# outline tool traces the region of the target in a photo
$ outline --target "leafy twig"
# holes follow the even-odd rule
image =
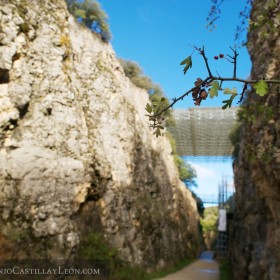
[[[208,76],[203,80],[199,78],[195,81],[195,86],[187,91],[183,94],[177,98],[173,98],[171,103],[165,107],[160,104],[155,105],[157,106],[147,104],[146,108],[147,112],[148,110],[150,121],[152,121],[151,127],[156,128],[156,136],[160,135],[159,130],[164,128],[158,122],[163,113],[174,106],[178,101],[182,100],[191,93],[194,101],[195,101],[195,105],[199,106],[202,100],[206,99],[209,94],[211,98],[218,96],[218,91],[224,91],[224,94],[231,94],[231,97],[227,100],[222,101],[226,104],[221,108],[223,109],[230,108],[234,99],[238,94],[235,87],[231,90],[228,88],[222,89],[223,82],[239,82],[244,83],[244,85],[239,102],[239,103],[243,100],[245,92],[246,92],[248,85],[252,85],[252,87],[256,89],[256,94],[263,96],[268,93],[268,84],[280,84],[280,80],[267,80],[263,79],[259,80],[255,79],[246,79],[238,78],[236,74],[237,70],[237,59],[238,55],[239,55],[235,49],[231,48],[233,54],[232,56],[228,55],[231,60],[230,60],[222,55],[213,57],[216,59],[220,58],[224,58],[233,64],[233,77],[221,77],[218,73],[218,76],[213,76],[212,72],[209,65],[208,60],[205,53],[204,47],[200,48],[194,46],[195,50],[199,52],[203,59],[208,72]],[[184,65],[184,75],[192,66],[192,55],[191,55],[185,59],[181,62],[181,65]],[[164,102],[167,100],[163,97],[162,102]]]

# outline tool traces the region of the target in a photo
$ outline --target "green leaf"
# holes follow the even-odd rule
[[[228,104],[224,104],[226,105],[222,106],[222,109],[225,110],[228,106]]]
[[[148,102],[146,105],[146,108],[145,108],[148,113],[152,113],[152,107]]]
[[[89,17],[92,21],[97,20],[97,17],[94,15],[90,15]]]
[[[221,102],[226,104],[223,106],[222,107],[223,111],[224,110],[228,107],[231,108],[232,104],[232,103],[234,99],[238,94],[232,94],[232,95],[229,100],[225,100]]]
[[[159,101],[156,101],[152,102],[152,104],[153,112],[157,113],[159,110],[161,106],[160,107],[160,102]]]
[[[192,67],[192,60],[190,55],[189,57],[184,60],[179,64],[181,65],[185,65],[184,69],[183,70],[185,75],[186,73],[188,70],[188,69]]]
[[[234,89],[225,88],[224,90],[224,94],[238,94],[237,91],[236,87],[232,88]]]
[[[213,98],[216,96],[218,96],[218,90],[221,90],[220,86],[218,82],[219,81],[213,81],[212,84],[212,86],[210,90],[209,91],[210,97]]]
[[[161,102],[165,102],[166,100],[166,98],[162,97],[161,100]]]
[[[84,19],[86,18],[86,11],[82,9],[76,9],[74,12],[75,17],[76,17]]]
[[[155,136],[157,137],[161,136],[161,133],[160,128],[157,127],[157,128],[153,134],[157,135]]]
[[[191,56],[188,57],[181,62],[180,65],[189,64],[191,63]]]
[[[259,96],[263,96],[267,94],[268,92],[268,85],[263,79],[257,82],[258,83],[253,84],[253,86],[256,90],[256,92]]]

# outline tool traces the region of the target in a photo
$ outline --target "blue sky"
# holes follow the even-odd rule
[[[223,162],[201,162],[195,161],[190,163],[196,170],[198,174],[197,183],[199,187],[197,189],[193,188],[193,190],[199,195],[200,194],[204,195],[218,193],[218,186],[221,185],[223,175],[226,179],[228,184],[231,186],[233,185],[232,162],[230,160]]]
[[[188,45],[204,46],[209,59],[209,64],[216,75],[216,69],[221,76],[230,76],[232,72],[232,64],[224,60],[213,60],[215,55],[230,53],[230,46],[234,46],[234,35],[236,26],[239,21],[238,16],[246,1],[226,0],[223,6],[221,18],[217,23],[217,28],[211,33],[206,27],[206,17],[211,5],[210,0],[120,0],[116,1],[108,0],[99,0],[102,6],[109,16],[109,21],[113,35],[112,44],[118,56],[138,62],[143,69],[145,74],[151,77],[153,81],[159,83],[169,99],[179,96],[192,87],[197,77],[205,78],[206,72],[205,66],[200,55],[195,53],[193,57],[193,66],[184,77],[183,68],[179,63],[185,58],[191,54],[194,49]],[[245,48],[241,48],[238,63],[238,76],[245,78],[249,75],[251,67],[250,59]],[[221,96],[220,98],[203,101],[201,106],[221,106],[221,101],[225,99]],[[175,108],[183,108],[194,106],[191,97],[177,104]],[[228,84],[229,88],[234,84]]]
[[[160,84],[167,98],[171,99],[181,95],[193,86],[194,81],[199,77],[205,78],[207,73],[201,55],[193,53],[193,67],[184,75],[180,62],[192,53],[193,48],[189,45],[204,46],[213,73],[222,76],[232,76],[232,64],[224,60],[214,60],[214,55],[225,54],[230,54],[230,47],[235,45],[234,38],[235,28],[239,21],[238,16],[246,1],[225,0],[222,10],[221,18],[217,21],[217,28],[210,32],[206,27],[206,18],[211,5],[210,0],[99,0],[99,2],[109,16],[110,27],[113,37],[111,42],[116,53],[119,57],[138,62],[145,74],[149,76],[154,82]],[[231,161],[226,163],[210,164],[200,162],[195,164],[197,171],[199,188],[197,192],[204,192],[211,193],[216,192],[218,183],[221,179],[223,174],[232,178]],[[251,68],[251,62],[247,51],[244,47],[239,49],[237,76],[244,79],[249,76]],[[219,98],[204,100],[200,106],[222,106],[222,100],[226,99],[220,94]],[[191,95],[175,106],[174,108],[185,108],[194,107]],[[224,88],[236,86],[240,90],[243,85],[231,84],[224,84]],[[209,172],[205,173],[205,167]],[[210,176],[206,178],[206,173]]]

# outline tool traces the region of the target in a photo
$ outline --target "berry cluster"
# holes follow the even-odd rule
[[[218,57],[223,58],[224,58],[224,54],[220,54],[219,56],[214,56],[214,59],[217,60],[220,58]]]

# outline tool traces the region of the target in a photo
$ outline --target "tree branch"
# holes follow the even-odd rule
[[[234,54],[233,58],[232,56],[233,62],[232,62],[234,65],[233,77],[236,78],[237,64],[237,56],[239,55],[236,50],[237,49],[233,49],[232,47],[230,47]]]
[[[237,104],[241,103],[244,97],[244,95],[247,89],[248,84],[246,83],[245,82],[243,89],[241,93],[241,96]]]
[[[172,103],[165,108],[153,115],[153,117],[156,117],[160,115],[166,111],[174,106],[178,101],[182,101],[189,93],[195,91],[193,90],[199,89],[202,85],[206,83],[210,83],[214,81],[219,81],[223,82],[225,81],[229,81],[233,82],[233,81],[245,83],[241,96],[239,103],[243,100],[243,97],[246,90],[248,84],[254,84],[258,82],[260,80],[249,80],[238,78],[231,77],[233,78],[222,77],[212,76],[213,77],[208,76],[207,78],[203,80],[200,84],[192,88],[177,98],[172,99],[173,101]],[[266,83],[271,84],[280,84],[280,80],[264,80]],[[246,89],[245,86],[245,84],[246,85]]]
[[[236,77],[237,67],[237,59],[238,55],[239,55],[235,49],[231,48],[233,52],[233,56],[227,55],[231,60],[227,58],[222,54],[220,54],[220,58],[226,58],[229,62],[234,64],[233,75],[232,77],[228,77],[214,76],[213,75],[209,66],[207,58],[205,54],[204,47],[200,48],[193,46],[199,53],[203,58],[206,67],[208,72],[208,76],[203,80],[199,78],[197,80],[195,83],[195,87],[193,87],[177,98],[173,98],[171,104],[162,109],[158,105],[157,110],[149,111],[149,118],[152,123],[151,127],[159,129],[159,126],[158,120],[161,115],[169,109],[173,107],[177,102],[183,100],[188,94],[192,92],[193,100],[195,101],[195,105],[199,106],[202,100],[207,98],[207,97],[210,92],[211,97],[217,96],[219,90],[222,90],[221,85],[222,87],[223,82],[239,82],[244,83],[244,85],[239,102],[240,104],[243,99],[249,84],[254,86],[257,90],[256,89],[256,93],[262,96],[267,93],[267,89],[269,84],[280,84],[280,80],[267,80],[263,79],[259,80],[255,79],[244,79]],[[226,92],[236,96],[237,94],[235,88],[234,90]],[[212,88],[207,91],[205,90],[212,85]],[[220,81],[220,85],[218,85],[218,81]],[[183,71],[185,73],[188,69]],[[227,106],[230,107],[231,103]],[[217,59],[216,55],[214,58]],[[160,127],[162,129],[163,129],[161,125]]]
[[[206,65],[207,70],[208,72],[208,76],[211,77],[212,77],[212,75],[208,62],[208,60],[205,54],[204,47],[204,45],[202,49],[195,47],[202,56]]]

